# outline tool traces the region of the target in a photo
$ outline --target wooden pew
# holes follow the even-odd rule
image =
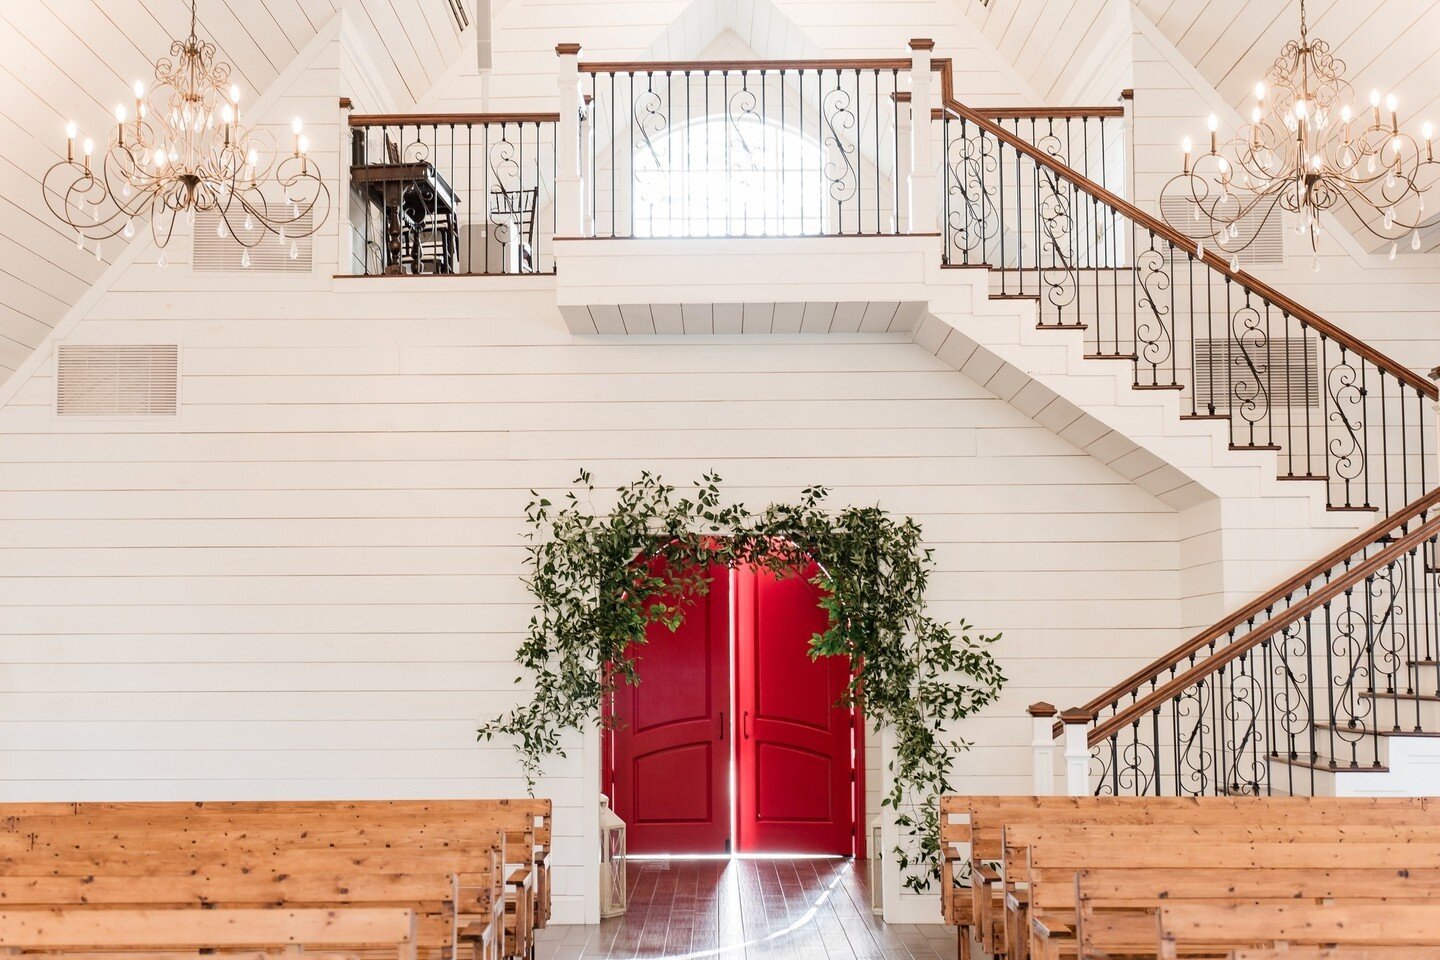
[[[1389,947],[1324,947],[1287,946],[1283,947],[1241,948],[1231,951],[1228,960],[1440,960],[1440,946],[1424,947],[1393,946]]]
[[[1327,900],[1423,901],[1440,891],[1440,869],[1355,867],[1320,869],[1285,867],[1270,869],[1258,866],[1243,871],[1194,865],[1174,868],[1090,867],[1077,873],[1075,884],[1078,907],[1076,931],[1080,956],[1145,955],[1155,947],[1157,909],[1162,902],[1245,902],[1276,901],[1316,902]]]
[[[946,796],[941,799],[942,865],[942,902],[947,922],[957,925],[960,954],[965,957],[973,930],[988,953],[1006,953],[1004,905],[1000,871],[989,864],[1003,859],[1002,834],[1005,823],[1033,822],[1063,824],[1227,823],[1239,817],[1249,822],[1382,824],[1433,820],[1437,807],[1425,798],[1142,798],[998,796]],[[953,873],[959,865],[969,865],[970,887],[957,885]]]
[[[51,835],[82,843],[87,841],[86,831],[110,832],[126,829],[162,830],[204,836],[231,836],[284,824],[318,842],[327,838],[336,843],[349,843],[348,838],[376,844],[400,842],[394,831],[409,829],[414,836],[473,836],[478,829],[507,831],[513,841],[506,845],[508,899],[501,920],[511,930],[506,950],[514,955],[528,954],[534,929],[547,923],[551,910],[550,852],[552,840],[551,801],[543,799],[509,800],[355,801],[240,801],[189,803],[157,802],[0,805],[0,829],[38,836],[44,831],[65,831]]]
[[[1236,903],[1216,904],[1189,902],[1160,905],[1158,913],[1157,954],[1164,960],[1175,960],[1180,956],[1253,945],[1266,946],[1292,945],[1311,946],[1412,947],[1435,948],[1440,927],[1440,899],[1422,903],[1371,903],[1353,907],[1342,902],[1322,905],[1286,903]]]
[[[479,838],[446,838],[397,830],[357,837],[351,831],[308,833],[260,818],[211,833],[178,827],[128,825],[111,831],[64,831],[35,818],[26,822],[35,832],[0,834],[0,902],[47,906],[46,897],[67,892],[85,899],[52,900],[48,905],[98,902],[94,883],[69,888],[59,881],[78,878],[114,881],[107,905],[224,904],[234,906],[316,907],[333,905],[404,906],[417,912],[421,945],[430,953],[452,955],[462,940],[480,958],[499,957],[505,950],[502,834],[488,830]],[[144,880],[127,886],[121,880]]]
[[[1076,891],[1082,870],[1167,871],[1178,874],[1190,870],[1228,871],[1232,877],[1243,873],[1285,870],[1319,873],[1350,869],[1361,863],[1373,871],[1423,871],[1422,876],[1433,876],[1440,871],[1440,843],[1398,842],[1291,842],[1277,837],[1247,842],[1199,840],[1187,835],[1170,841],[1158,830],[1127,838],[1118,830],[1102,836],[1042,839],[1028,848],[1030,878],[1029,945],[1035,959],[1075,955],[1086,933],[1076,928],[1086,920],[1082,909],[1077,914]],[[1117,930],[1106,927],[1093,933],[1121,937],[1133,927]],[[1351,893],[1353,897],[1366,898],[1365,890]]]
[[[248,948],[277,951],[300,948],[383,950],[398,960],[415,960],[414,916],[409,911],[368,909],[315,910],[113,910],[56,909],[0,912],[0,951],[42,951],[46,953],[82,951],[151,956],[156,951]]]
[[[1440,826],[1319,826],[1302,823],[1244,823],[1217,828],[1211,825],[1110,826],[1099,822],[1089,826],[1022,823],[1004,829],[1005,930],[1018,938],[1030,937],[1032,954],[1038,940],[1053,939],[1048,955],[1067,948],[1063,941],[1073,936],[1077,921],[1077,875],[1089,866],[1107,865],[1140,872],[1132,862],[1152,858],[1146,846],[1172,852],[1172,870],[1187,869],[1192,846],[1221,841],[1228,843],[1388,843],[1400,841],[1440,846]],[[1054,847],[1074,858],[1061,859]]]
[[[479,960],[499,960],[501,952],[500,920],[501,896],[498,849],[489,850],[496,868],[490,876],[476,877],[454,873],[455,867],[471,868],[481,853],[462,847],[428,858],[414,850],[402,853],[408,860],[388,862],[383,871],[352,863],[352,855],[335,850],[305,850],[271,863],[259,858],[207,870],[195,866],[194,854],[136,853],[132,859],[120,854],[109,855],[105,873],[97,875],[84,863],[79,868],[55,865],[44,876],[13,872],[0,876],[0,906],[11,911],[48,909],[59,906],[101,910],[119,909],[254,908],[284,909],[350,907],[407,909],[416,915],[416,944],[426,957],[455,957],[462,946]]]

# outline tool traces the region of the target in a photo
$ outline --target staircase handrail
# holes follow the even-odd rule
[[[1161,237],[1177,248],[1193,251],[1197,259],[1246,290],[1296,318],[1304,326],[1315,330],[1432,400],[1440,399],[1436,384],[1353,336],[1259,279],[1231,269],[1225,260],[1210,250],[1201,250],[1196,241],[1072,169],[955,98],[953,91],[953,68],[949,58],[937,58],[935,66],[941,76],[941,107],[957,117],[977,125],[979,129],[1000,140],[1125,218]]]
[[[1219,671],[1224,666],[1273,637],[1286,627],[1325,605],[1336,597],[1352,589],[1372,574],[1409,553],[1426,540],[1440,535],[1440,515],[1437,515],[1355,566],[1281,614],[1267,621],[1189,670],[1179,675],[1088,731],[1088,745],[1092,748],[1185,690]]]
[[[1163,673],[1174,670],[1180,663],[1237,627],[1268,611],[1271,607],[1323,574],[1394,532],[1403,529],[1410,521],[1440,504],[1440,488],[1436,488],[1338,546],[1321,558],[1170,651],[1158,657],[1147,665],[1086,703],[1083,708],[1095,716],[1098,710],[1136,692],[1144,684],[1153,682]],[[1057,722],[1053,727],[1054,736],[1059,737],[1063,731],[1063,724]]]

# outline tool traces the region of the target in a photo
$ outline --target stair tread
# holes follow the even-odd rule
[[[1440,738],[1440,731],[1388,730],[1367,730],[1351,728],[1341,724],[1333,724],[1326,722],[1317,722],[1313,725],[1318,729],[1327,730],[1332,729],[1344,733],[1357,733],[1368,736],[1404,738]]]
[[[1418,700],[1425,702],[1440,702],[1440,695],[1434,694],[1419,694],[1382,691],[1366,691],[1358,694],[1361,698],[1374,699]]]
[[[1272,755],[1267,758],[1272,762],[1333,773],[1389,773],[1389,768],[1382,765],[1367,765],[1351,766],[1347,764],[1331,766],[1332,761],[1327,758],[1320,758],[1313,760],[1302,758],[1293,758],[1276,755]]]

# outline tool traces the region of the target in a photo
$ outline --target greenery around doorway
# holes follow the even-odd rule
[[[876,507],[826,508],[828,490],[817,486],[804,489],[797,503],[773,503],[758,512],[722,499],[721,478],[708,473],[684,495],[649,471],[619,489],[606,509],[596,509],[593,477],[585,470],[558,504],[534,492],[527,508],[527,582],[536,606],[516,659],[534,687],[528,700],[479,727],[479,739],[512,738],[532,788],[548,758],[565,756],[565,733],[603,722],[602,705],[618,681],[637,682],[627,649],[646,642],[651,624],[676,630],[694,601],[710,589],[704,572],[713,565],[747,564],[790,575],[814,562],[830,628],[811,639],[811,656],[846,656],[856,665],[844,705],[861,705],[871,725],[891,731],[895,745],[890,786],[881,803],[892,809],[902,837],[894,852],[908,888],[926,890],[939,868],[938,796],[948,791],[958,757],[970,744],[949,732],[951,726],[993,702],[1006,680],[988,647],[1000,637],[975,634],[965,620],[951,626],[928,615],[925,594],[935,560],[912,517],[897,518]]]

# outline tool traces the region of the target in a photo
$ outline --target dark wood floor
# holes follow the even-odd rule
[[[553,926],[540,933],[536,960],[580,960],[584,958],[684,958],[730,960],[930,960],[955,956],[954,930],[943,926],[887,925],[872,913],[863,866],[846,860],[642,861],[629,864],[630,905],[626,915],[595,926]]]

